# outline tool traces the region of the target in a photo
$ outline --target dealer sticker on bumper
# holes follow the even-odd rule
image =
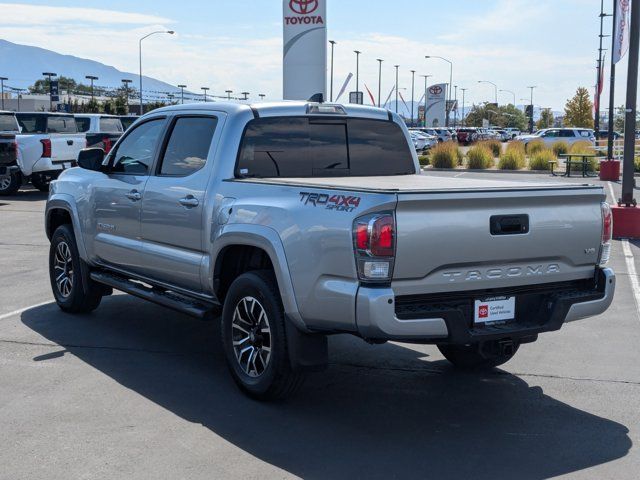
[[[498,297],[482,300],[475,300],[474,323],[487,323],[501,321],[511,320],[515,318],[515,297]]]

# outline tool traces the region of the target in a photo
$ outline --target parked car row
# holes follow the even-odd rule
[[[580,141],[588,141],[595,145],[595,133],[593,129],[579,128],[549,128],[547,129],[542,129],[532,134],[520,135],[516,137],[516,140],[523,142],[526,146],[531,142],[537,140],[542,140],[547,147],[558,141],[563,141],[570,145]]]
[[[87,147],[101,147],[107,153],[128,127],[137,117],[124,117],[102,114],[75,114],[40,112],[0,112],[0,195],[12,195],[24,184],[28,182],[41,191],[48,191],[49,183],[64,170],[75,166],[80,150]]]

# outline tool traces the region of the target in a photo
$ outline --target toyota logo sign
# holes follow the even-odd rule
[[[318,0],[290,0],[289,5],[290,9],[295,13],[305,15],[312,13],[318,8]]]
[[[432,94],[434,95],[438,95],[442,93],[443,89],[442,87],[438,85],[433,85],[435,86],[431,86],[428,91]]]

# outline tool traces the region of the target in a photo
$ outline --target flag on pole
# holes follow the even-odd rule
[[[628,50],[629,46],[629,34],[631,19],[630,15],[631,11],[631,0],[616,0],[616,15],[614,19],[614,49],[612,53],[613,64],[617,63],[624,57]]]
[[[395,90],[395,86],[393,87],[392,87],[386,100],[383,105],[384,105],[383,108],[386,108],[390,100],[392,95]]]
[[[596,86],[596,92],[594,104],[594,110],[597,111],[599,110],[601,94],[602,94],[604,82],[604,67],[606,64],[606,52],[603,57],[601,65],[599,71],[599,75],[598,82]]]
[[[370,97],[372,105],[375,106],[376,106],[376,103],[374,97],[372,93],[366,84],[365,83],[365,87]]]
[[[351,73],[349,73],[340,91],[339,92],[337,97],[335,101],[337,103],[339,99],[342,95],[346,89],[349,83],[353,76],[353,74]]]
[[[403,97],[401,92],[399,92],[399,95],[407,111],[408,112],[409,112],[409,108],[404,98]]]

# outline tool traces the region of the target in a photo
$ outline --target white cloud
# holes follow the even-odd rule
[[[45,5],[31,5],[15,3],[0,3],[0,10],[2,14],[0,18],[0,25],[14,26],[19,25],[49,25],[74,23],[79,22],[87,24],[136,24],[141,25],[159,23],[170,23],[170,19],[153,15],[125,12],[103,9],[49,6]]]

